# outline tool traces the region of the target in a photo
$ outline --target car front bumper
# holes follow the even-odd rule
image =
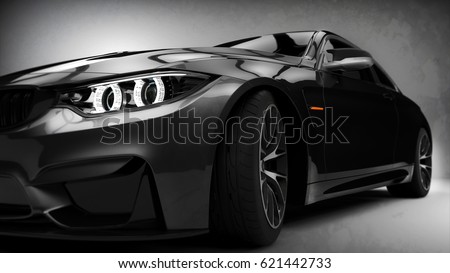
[[[220,117],[224,108],[234,91],[242,85],[241,81],[233,78],[221,77],[197,92],[171,103],[132,112],[111,114],[99,117],[85,117],[68,108],[52,108],[44,115],[30,123],[6,132],[0,132],[0,234],[60,238],[67,237],[92,239],[111,238],[123,239],[160,238],[195,235],[208,229],[210,184],[215,155],[215,145],[191,142],[186,138],[180,140],[171,138],[174,131],[165,128],[167,120],[175,129],[196,122],[191,115],[202,118],[215,116]],[[153,143],[143,136],[152,131],[168,135],[168,141],[163,143]],[[120,138],[110,142],[111,132],[117,132]],[[106,127],[115,129],[105,132]]]

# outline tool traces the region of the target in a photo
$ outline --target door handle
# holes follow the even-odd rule
[[[390,100],[394,100],[395,98],[395,94],[392,92],[386,92],[388,93],[383,93],[383,98]]]

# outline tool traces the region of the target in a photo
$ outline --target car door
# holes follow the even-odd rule
[[[398,120],[394,101],[396,93],[386,89],[377,84],[372,68],[368,68],[357,71],[351,71],[331,72],[322,70],[324,100],[326,107],[326,123],[327,137],[325,145],[325,159],[327,172],[331,173],[364,169],[368,172],[381,170],[393,163]],[[331,46],[323,46],[324,51]],[[325,56],[321,61],[326,61]]]

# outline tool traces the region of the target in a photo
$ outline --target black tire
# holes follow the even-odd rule
[[[270,92],[266,91],[259,91],[248,96],[236,107],[228,121],[242,119],[241,126],[237,126],[235,122],[227,122],[226,142],[219,145],[217,154],[211,191],[210,229],[213,234],[222,239],[249,243],[260,246],[271,244],[276,240],[280,232],[286,207],[287,185],[287,155],[285,137],[280,119],[280,113]],[[248,132],[253,132],[253,136],[249,136]],[[272,121],[273,126],[269,126]]]
[[[394,196],[401,197],[407,197],[416,198],[425,197],[428,193],[430,189],[431,184],[432,166],[432,144],[431,139],[426,130],[422,128],[419,132],[416,147],[413,175],[411,181],[412,182],[387,187],[388,191]]]

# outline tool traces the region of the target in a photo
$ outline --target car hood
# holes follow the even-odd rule
[[[267,62],[278,63],[286,65],[297,65],[300,58],[287,56],[279,54],[241,49],[216,47],[209,48],[194,48],[172,49],[132,52],[119,52],[53,64],[18,72],[4,76],[0,78],[0,86],[13,86],[22,85],[45,86],[80,84],[111,77],[155,70],[176,68],[180,64],[190,62],[207,61],[213,59],[234,59],[253,60]]]

